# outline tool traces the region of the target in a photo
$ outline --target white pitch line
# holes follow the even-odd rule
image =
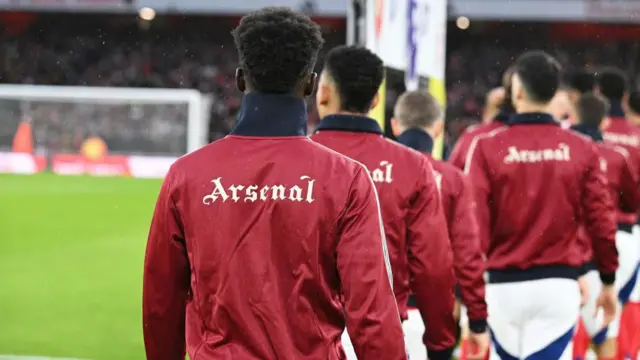
[[[0,355],[0,360],[86,360],[88,359],[66,358],[57,357],[39,356],[31,356],[11,355]]]

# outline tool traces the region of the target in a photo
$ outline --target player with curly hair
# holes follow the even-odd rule
[[[286,8],[266,8],[243,17],[233,34],[241,62],[235,76],[238,89],[245,94],[235,127],[229,136],[178,159],[166,177],[157,202],[148,241],[144,270],[143,313],[146,353],[149,360],[184,360],[186,350],[193,360],[308,359],[337,360],[345,357],[340,340],[346,324],[359,359],[406,360],[402,328],[391,284],[391,274],[375,188],[364,166],[309,140],[306,136],[306,107],[304,99],[313,92],[317,76],[313,71],[323,41],[320,29],[309,17]]]

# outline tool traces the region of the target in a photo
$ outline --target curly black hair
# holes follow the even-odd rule
[[[614,67],[606,67],[596,72],[596,84],[601,94],[611,101],[620,101],[624,96],[627,91],[628,87],[627,79],[623,71]]]
[[[306,75],[313,71],[317,60],[318,54],[324,43],[320,27],[306,15],[284,7],[268,7],[244,16],[232,33],[239,56],[240,64],[244,72],[248,85],[254,90],[267,93],[291,93]]]
[[[376,55],[366,48],[358,46],[338,46],[330,51],[326,56],[324,66],[324,70],[335,83],[339,93],[342,111],[358,113],[368,113],[376,94],[382,82],[384,75],[384,68],[383,61]]]
[[[514,70],[531,100],[540,103],[547,103],[551,101],[559,87],[561,78],[561,67],[557,60],[547,53],[543,51],[529,51],[521,55],[516,61]]]

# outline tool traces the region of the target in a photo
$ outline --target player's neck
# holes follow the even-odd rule
[[[346,111],[338,111],[338,112],[330,114],[327,115],[341,115],[350,116],[365,117],[369,117],[369,115],[365,113],[352,112]]]
[[[631,123],[637,126],[640,126],[640,114],[635,114],[631,113],[626,116],[626,117]]]
[[[530,103],[521,103],[523,104],[518,104],[516,111],[518,114],[531,113],[548,113],[548,105],[546,104]]]

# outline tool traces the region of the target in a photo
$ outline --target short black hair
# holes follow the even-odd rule
[[[623,71],[614,67],[606,67],[596,72],[596,84],[601,94],[611,101],[620,101],[624,96],[628,87],[627,79]]]
[[[318,57],[318,53],[324,42],[320,27],[306,15],[284,7],[268,7],[244,16],[232,33],[239,56],[240,65],[245,73],[245,77],[248,83],[254,90],[267,93],[290,93],[299,85],[306,75],[313,71]]]
[[[528,51],[517,58],[515,65],[514,73],[517,74],[527,94],[532,101],[539,103],[547,103],[551,101],[559,87],[561,75],[561,69],[560,65],[555,58],[543,51]]]
[[[579,98],[576,104],[576,110],[580,123],[594,127],[599,127],[601,123],[608,113],[609,107],[609,102],[602,96],[591,93],[586,93]]]
[[[369,50],[363,47],[357,46],[338,46],[330,51],[325,58],[324,70],[335,83],[340,96],[341,110],[350,112],[361,113],[367,113],[383,80],[384,74],[384,67],[383,62],[379,57]]]
[[[394,116],[405,128],[422,128],[429,127],[443,116],[443,109],[435,98],[425,90],[417,90],[403,93],[398,99],[394,108]]]
[[[639,90],[635,90],[631,92],[630,91],[628,98],[628,105],[631,111],[632,111],[637,114],[640,114],[640,92]]]
[[[583,70],[579,70],[571,72],[567,75],[567,87],[572,90],[574,90],[581,94],[589,93],[593,91],[595,86],[595,76],[591,73],[587,71]]]

